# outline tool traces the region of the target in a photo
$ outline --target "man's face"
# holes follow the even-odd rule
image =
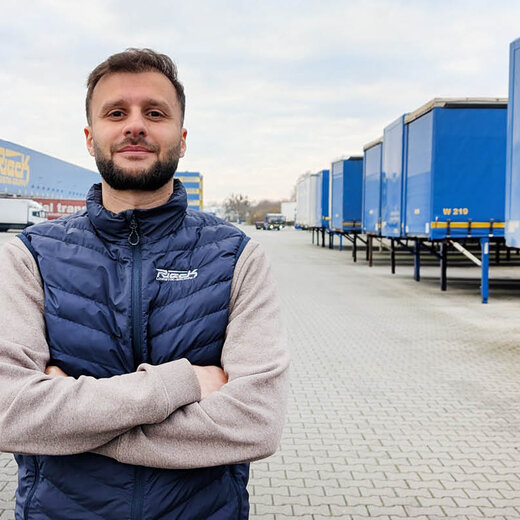
[[[161,187],[173,177],[179,158],[185,155],[187,131],[182,127],[180,106],[175,89],[167,77],[158,72],[144,72],[142,73],[113,73],[102,77],[93,91],[90,108],[90,125],[85,128],[86,141],[89,152],[95,159],[101,174],[106,182],[115,189],[155,190]]]

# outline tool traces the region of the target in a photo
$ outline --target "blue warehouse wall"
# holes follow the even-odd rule
[[[5,140],[0,140],[0,193],[34,197],[69,199],[84,199],[89,188],[95,183],[101,181],[98,173]]]

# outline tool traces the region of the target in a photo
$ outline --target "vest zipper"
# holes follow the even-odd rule
[[[131,308],[132,330],[132,342],[134,357],[135,369],[140,364],[147,360],[147,354],[143,347],[142,306],[141,281],[142,277],[142,266],[141,243],[137,220],[133,214],[129,223],[130,229],[130,233],[127,240],[132,247],[132,273]],[[144,497],[144,476],[142,467],[136,465],[134,478],[135,482],[131,510],[131,520],[142,520],[142,513]]]
[[[137,222],[133,215],[130,222],[130,233],[128,239],[129,244],[132,246],[132,279],[131,302],[132,324],[132,339],[135,369],[140,364],[144,362],[146,356],[143,350],[142,312],[141,284],[142,270],[141,242]]]

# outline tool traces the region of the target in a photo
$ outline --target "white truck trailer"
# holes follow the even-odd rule
[[[43,206],[39,203],[30,199],[12,198],[0,198],[0,232],[4,232],[10,229],[23,229],[31,225],[47,220]]]
[[[286,202],[281,202],[281,213],[285,216],[287,225],[294,225],[296,218],[296,201],[290,201]]]
[[[312,228],[321,226],[321,219],[318,221],[316,210],[316,205],[318,185],[318,174],[313,174],[307,173],[300,178],[296,187],[296,215],[295,226],[304,229]]]

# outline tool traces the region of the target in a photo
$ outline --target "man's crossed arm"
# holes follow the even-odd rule
[[[43,292],[35,261],[18,239],[5,246],[0,257],[0,307],[5,310],[0,316],[0,450],[24,453],[60,455],[92,451],[129,463],[170,468],[197,467],[250,460],[268,455],[276,449],[281,433],[286,402],[288,355],[283,341],[275,290],[266,257],[257,244],[249,242],[238,261],[233,281],[229,324],[222,357],[223,371],[216,367],[194,367],[184,359],[157,366],[141,365],[136,373],[97,380],[91,377],[53,377],[53,373],[45,374],[49,358],[43,315]]]
[[[212,366],[201,366],[191,365],[194,371],[200,386],[201,399],[203,399],[213,392],[221,389],[223,385],[229,381],[227,375],[220,367]],[[51,377],[69,377],[66,373],[57,366],[52,365],[48,365],[44,372],[47,375]]]

